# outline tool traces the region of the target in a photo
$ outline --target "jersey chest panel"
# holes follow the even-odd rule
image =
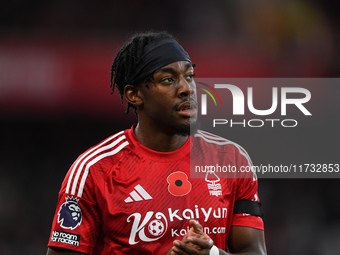
[[[103,208],[104,233],[113,243],[117,244],[117,250],[129,247],[129,251],[145,249],[145,255],[152,245],[154,252],[166,253],[171,247],[174,240],[183,238],[189,229],[189,219],[196,219],[202,224],[206,233],[223,247],[226,241],[232,218],[232,212],[234,200],[234,180],[220,180],[205,178],[190,178],[190,169],[189,162],[186,158],[172,162],[158,162],[133,156],[127,160],[123,160],[113,167],[110,174],[107,178],[104,196],[105,204]]]

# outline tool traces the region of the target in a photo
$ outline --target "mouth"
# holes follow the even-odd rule
[[[177,113],[183,117],[189,118],[192,117],[196,116],[197,112],[197,106],[195,102],[193,101],[186,101],[183,103],[179,104],[179,105],[176,109]]]

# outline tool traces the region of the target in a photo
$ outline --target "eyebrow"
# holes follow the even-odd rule
[[[161,68],[156,71],[155,70],[155,74],[157,72],[165,72],[172,73],[176,73],[175,69],[173,68]],[[187,63],[185,66],[185,71],[194,66],[190,63]]]

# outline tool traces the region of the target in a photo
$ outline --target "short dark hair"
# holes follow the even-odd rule
[[[121,97],[121,101],[123,104],[124,92],[124,88],[129,82],[131,78],[144,51],[144,47],[148,44],[155,40],[163,38],[172,38],[174,37],[167,32],[148,32],[144,33],[138,33],[132,36],[122,47],[118,52],[113,62],[111,69],[111,82],[110,84],[113,94],[115,86],[117,88],[119,93]],[[130,107],[136,111],[136,107],[128,102],[126,113],[128,113]],[[134,84],[129,84],[135,86],[139,85],[143,81],[139,80],[134,82]],[[147,78],[143,80],[146,80],[152,78],[152,76]]]

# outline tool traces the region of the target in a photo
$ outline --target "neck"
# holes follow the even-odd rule
[[[141,144],[150,149],[161,152],[168,152],[173,151],[178,149],[182,146],[184,145],[188,138],[188,136],[183,136],[181,135],[164,132],[157,130],[158,131],[147,128],[144,128],[142,125],[138,124],[135,129],[134,132],[137,138]]]

